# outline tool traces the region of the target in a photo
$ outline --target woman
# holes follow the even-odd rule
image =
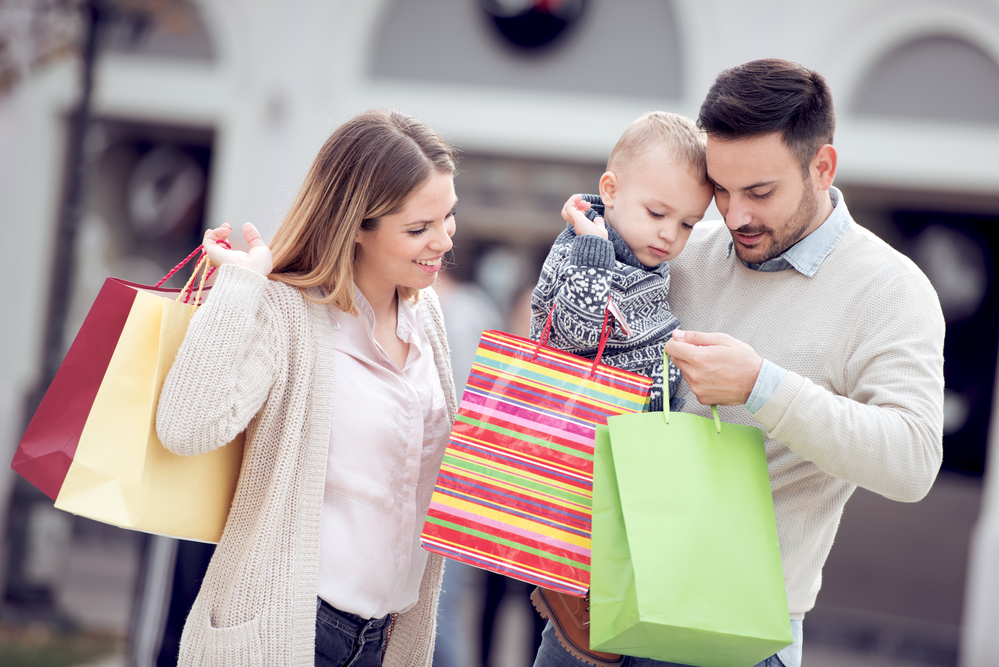
[[[250,223],[242,228],[251,249],[244,254],[216,244],[231,232],[228,224],[205,233],[204,245],[219,274],[207,301],[195,315],[161,393],[156,429],[165,446],[178,454],[195,455],[220,446],[246,430],[246,445],[238,486],[223,534],[184,629],[180,665],[430,665],[443,560],[420,549],[419,537],[456,408],[442,316],[432,286],[455,229],[454,152],[425,124],[398,113],[380,110],[361,114],[337,129],[321,149],[294,203],[268,247]]]

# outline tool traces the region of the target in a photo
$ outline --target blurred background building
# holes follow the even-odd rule
[[[944,471],[926,500],[913,505],[896,504],[859,489],[847,507],[816,606],[805,622],[805,665],[999,665],[999,520],[999,482],[985,485],[986,455],[994,425],[999,305],[999,2],[995,0],[844,0],[835,4],[786,0],[290,0],[105,0],[97,5],[92,55],[77,46],[92,23],[75,17],[92,4],[71,0],[0,0],[0,228],[3,240],[0,359],[0,460],[9,462],[51,365],[68,346],[107,274],[152,284],[196,245],[205,226],[252,221],[268,236],[274,231],[321,143],[336,125],[363,109],[384,106],[412,113],[445,135],[463,154],[456,186],[460,202],[451,279],[474,286],[512,330],[519,325],[523,291],[532,284],[550,243],[563,227],[558,211],[569,194],[594,191],[610,150],[622,130],[643,112],[660,108],[694,117],[717,72],[751,59],[781,56],[825,74],[837,104],[838,182],[856,219],[917,262],[936,286],[947,321]],[[145,638],[130,660],[146,660],[162,637],[142,635],[135,620],[170,596],[178,582],[152,575],[180,557],[173,545],[64,514],[4,466],[0,470],[0,590],[3,594],[2,624],[37,623]],[[492,665],[530,665],[531,619],[521,606],[503,602]],[[168,612],[163,607],[149,624],[155,629]],[[85,118],[76,113],[81,99],[90,100]],[[83,74],[92,62],[92,87]]]

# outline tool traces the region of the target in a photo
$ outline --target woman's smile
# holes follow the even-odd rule
[[[442,255],[435,258],[422,260],[418,259],[412,261],[420,267],[420,269],[428,273],[435,273],[440,270],[442,263]]]

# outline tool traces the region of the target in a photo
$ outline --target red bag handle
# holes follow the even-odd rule
[[[615,319],[611,312],[611,298],[609,294],[608,299],[608,304],[605,310],[598,350],[592,365],[589,377],[593,378],[600,363],[607,341],[615,323]],[[542,345],[547,345],[550,337],[550,332],[557,301],[553,303],[551,309],[547,317],[533,355],[531,360],[536,360],[539,352]]]
[[[194,288],[194,281],[193,279],[202,263],[207,259],[207,254],[202,243],[195,250],[173,268],[159,281],[153,287],[158,288],[162,285],[191,260],[200,252],[202,256],[199,260],[191,279],[182,290],[184,297],[183,303],[188,303]],[[217,267],[210,267],[200,281],[200,285],[203,286],[205,281],[214,273]],[[225,239],[216,242],[227,249],[231,249],[231,244]],[[199,294],[202,288],[199,285]]]

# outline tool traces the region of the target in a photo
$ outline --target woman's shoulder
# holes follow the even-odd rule
[[[438,295],[432,287],[428,287],[420,290],[418,299],[416,305],[419,309],[424,324],[424,328],[428,329],[432,326],[442,336],[446,335],[445,331],[443,310],[440,305],[440,300]]]
[[[439,296],[432,286],[419,290],[419,298],[417,302],[419,304],[428,304],[430,308],[440,309],[440,301]]]
[[[264,300],[281,311],[291,313],[297,311],[306,312],[309,299],[321,299],[324,293],[318,288],[301,288],[270,277],[267,282]]]

